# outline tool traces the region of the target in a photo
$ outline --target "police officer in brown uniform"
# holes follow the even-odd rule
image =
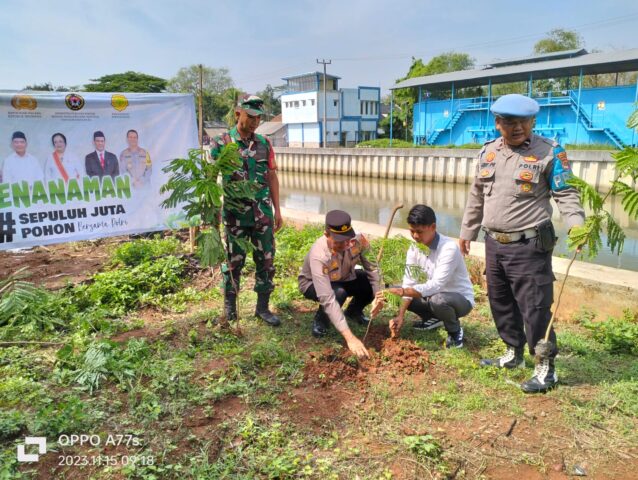
[[[553,140],[534,135],[532,131],[539,106],[536,101],[523,95],[513,94],[500,97],[491,107],[501,137],[485,144],[479,153],[476,175],[471,188],[462,223],[459,244],[463,255],[469,254],[470,242],[476,239],[482,227],[485,232],[486,270],[489,302],[498,332],[508,348],[500,358],[481,360],[481,365],[505,368],[524,367],[523,353],[526,342],[533,356],[536,343],[543,338],[551,317],[554,278],[551,261],[553,248],[557,239],[551,221],[552,209],[549,198],[554,199],[568,228],[583,224],[585,216],[577,190],[566,183],[571,175],[570,166],[564,149]],[[537,363],[532,378],[520,385],[526,393],[543,392],[553,388],[558,381],[554,366],[554,359],[557,353],[555,347],[549,358]],[[556,337],[552,330],[550,337],[552,344],[556,346]]]
[[[127,133],[127,141],[129,146],[121,152],[119,160],[119,170],[121,174],[129,174],[135,188],[149,185],[152,172],[152,162],[148,151],[138,145],[139,136],[136,130],[130,129]]]
[[[326,226],[324,235],[315,242],[306,256],[298,280],[300,290],[306,298],[319,302],[320,306],[314,318],[312,330],[313,337],[325,336],[330,322],[343,335],[350,350],[359,357],[367,357],[368,353],[361,341],[350,330],[345,317],[365,326],[369,321],[363,313],[363,309],[374,300],[374,296],[379,290],[379,273],[376,264],[366,258],[365,252],[370,245],[363,235],[356,235],[351,225],[351,216],[342,210],[334,210],[326,214]],[[354,297],[344,313],[341,307],[349,296]],[[355,265],[361,265],[364,269],[355,269]]]

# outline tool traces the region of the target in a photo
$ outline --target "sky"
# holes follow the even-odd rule
[[[57,86],[81,85],[104,75],[132,70],[169,79],[181,68],[194,64],[228,68],[236,86],[249,93],[261,90],[268,84],[280,85],[281,77],[323,69],[316,59],[332,60],[327,72],[341,77],[341,87],[378,86],[385,91],[399,78],[405,75],[414,57],[427,61],[435,55],[450,51],[469,53],[479,65],[495,60],[531,55],[534,43],[555,27],[576,30],[583,36],[585,48],[606,51],[638,48],[638,3],[634,0],[571,0],[520,2],[500,0],[314,0],[236,0],[0,0],[0,90],[17,90],[31,84],[49,82]]]

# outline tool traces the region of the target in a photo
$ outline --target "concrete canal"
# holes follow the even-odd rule
[[[410,206],[419,203],[425,203],[433,207],[437,214],[437,226],[441,232],[453,237],[458,237],[464,208],[466,203],[469,185],[463,184],[358,177],[279,171],[282,207],[314,213],[324,213],[332,209],[343,209],[348,211],[354,219],[378,224],[385,225],[394,206],[398,203],[403,203],[406,207],[399,211],[394,222],[394,226],[407,228],[406,218]],[[620,223],[627,236],[623,252],[620,256],[611,253],[604,237],[602,252],[591,262],[603,265],[630,270],[638,271],[638,222],[629,220],[623,211],[619,201],[612,201],[611,212]],[[566,230],[555,204],[553,220],[559,237],[559,243],[553,255],[565,257],[569,253],[565,244]],[[479,240],[483,242],[482,233]]]

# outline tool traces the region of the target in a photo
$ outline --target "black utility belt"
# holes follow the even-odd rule
[[[483,230],[492,238],[500,243],[505,244],[522,241],[522,240],[534,238],[538,236],[538,232],[536,228],[526,229],[522,231],[512,232],[500,232],[496,231],[483,227]]]

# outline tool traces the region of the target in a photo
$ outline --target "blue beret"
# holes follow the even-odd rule
[[[533,99],[523,95],[517,94],[510,94],[499,97],[490,108],[491,112],[496,116],[527,117],[533,117],[538,113],[540,108],[538,103]]]

